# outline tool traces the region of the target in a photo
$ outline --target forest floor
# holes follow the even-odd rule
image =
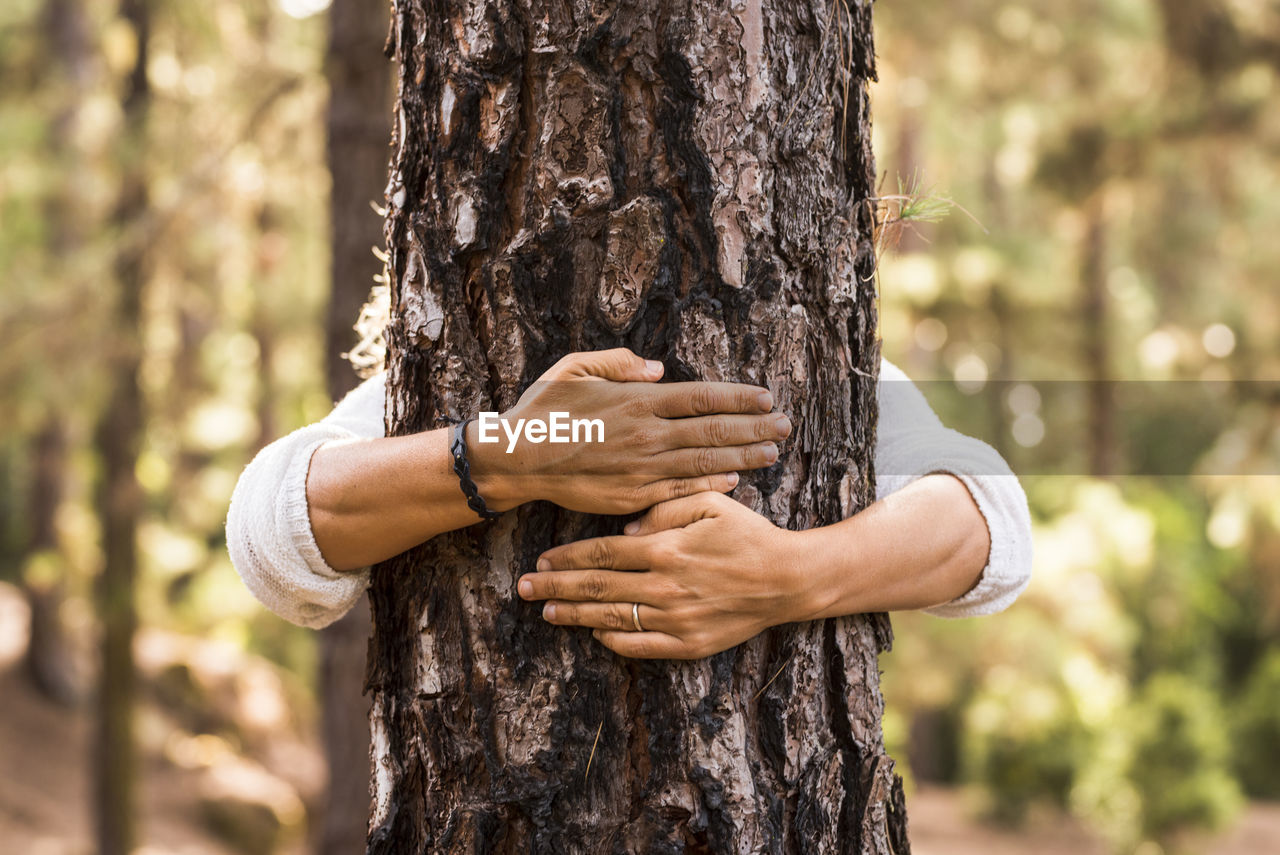
[[[139,855],[300,855],[306,851],[303,835],[305,808],[316,804],[323,781],[322,761],[314,739],[289,708],[290,695],[264,660],[230,652],[225,647],[151,630],[140,634],[137,645],[143,700],[134,714],[139,746]],[[49,701],[33,687],[20,661],[27,642],[25,604],[12,586],[0,584],[0,855],[91,855],[95,850],[91,811],[90,756],[93,724],[88,703],[72,710]],[[198,735],[202,725],[223,736]],[[260,725],[270,726],[268,739]]]
[[[1103,840],[1069,816],[1053,813],[1034,816],[1025,827],[1016,830],[999,828],[977,821],[969,810],[964,795],[955,788],[920,786],[907,795],[909,830],[913,855],[1108,855],[1109,851]],[[1254,803],[1249,805],[1231,829],[1215,838],[1203,842],[1202,855],[1269,855],[1280,852],[1280,803]]]
[[[283,855],[298,855],[305,851],[301,817],[291,823],[289,814],[316,803],[319,754],[306,728],[279,726],[268,750],[250,733],[244,733],[243,745],[260,747],[232,753],[207,739],[184,737],[183,717],[191,712],[164,707],[152,696],[139,711],[141,791],[140,855],[222,855],[269,851]],[[89,750],[92,724],[87,710],[66,710],[44,699],[32,687],[17,662],[15,639],[4,637],[17,623],[0,595],[0,852],[27,855],[89,855],[93,852],[90,812]],[[1036,815],[1026,828],[1016,831],[993,828],[974,820],[961,793],[955,789],[921,786],[907,796],[913,852],[922,855],[1107,855],[1103,843],[1071,818],[1056,814]],[[210,805],[219,806],[218,769],[238,772],[222,782],[242,792],[251,791],[286,820],[273,848],[262,850],[262,833],[253,838],[258,844],[234,843],[213,831]],[[1280,803],[1252,803],[1230,831],[1204,844],[1205,855],[1263,855],[1280,851]],[[163,637],[144,637],[139,649],[144,671],[152,667]],[[235,816],[241,825],[253,826],[255,814],[241,806]],[[236,671],[252,670],[253,663],[237,662]]]

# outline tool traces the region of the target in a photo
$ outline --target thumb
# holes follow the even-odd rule
[[[662,363],[652,360],[645,360],[627,348],[614,348],[614,349],[573,354],[565,360],[570,374],[581,376],[591,376],[621,382],[654,382],[661,378],[663,371]]]
[[[627,524],[624,528],[625,535],[645,535],[687,526],[703,519],[719,516],[718,500],[722,498],[722,493],[705,492],[682,498],[662,502],[654,506],[640,518]]]

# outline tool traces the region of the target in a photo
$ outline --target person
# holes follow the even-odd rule
[[[479,443],[477,423],[465,425],[466,453],[479,494],[494,513],[540,499],[580,512],[643,515],[627,524],[622,534],[549,548],[517,583],[519,597],[543,604],[542,619],[568,627],[588,627],[602,644],[624,656],[643,658],[702,658],[733,646],[776,624],[866,612],[922,609],[935,615],[957,617],[995,613],[1011,604],[1031,578],[1031,532],[1026,497],[1009,467],[989,445],[944,427],[919,391],[893,363],[880,363],[876,502],[841,522],[800,532],[783,529],[728,496],[742,471],[772,466],[792,426],[764,388],[732,383],[660,383],[664,366],[623,349],[568,355],[539,379],[503,419],[532,418],[558,410],[601,420],[607,428],[602,442],[573,444]],[[318,629],[339,618],[364,594],[371,566],[442,533],[478,523],[454,472],[448,427],[396,438],[384,436],[385,371],[366,379],[323,419],[270,443],[247,465],[234,490],[226,522],[231,561],[250,590],[268,608],[289,621]]]

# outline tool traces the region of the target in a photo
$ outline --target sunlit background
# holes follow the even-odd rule
[[[876,5],[881,72],[873,103],[882,194],[941,197],[948,216],[937,224],[900,223],[880,266],[884,352],[916,379],[948,421],[990,441],[1021,471],[1035,520],[1035,578],[1020,602],[1000,617],[949,623],[911,614],[896,619],[897,648],[883,660],[889,707],[885,729],[917,784],[912,815],[919,852],[1193,851],[1256,853],[1280,851],[1280,780],[1280,404],[1280,189],[1280,4],[1242,0],[933,3],[899,0]],[[988,832],[955,840],[956,815],[982,817],[1020,834]]]
[[[882,213],[881,320],[885,354],[916,379],[947,422],[990,441],[1023,473],[1035,523],[1036,566],[1031,589],[1003,616],[952,622],[912,614],[895,617],[896,649],[884,658],[887,737],[905,775],[917,853],[1280,852],[1280,763],[1280,346],[1280,4],[1272,0],[1115,0],[1028,2],[894,0],[876,5],[880,76],[873,98]],[[123,145],[122,78],[136,56],[137,36],[111,3],[79,1],[86,37],[69,53],[49,17],[71,0],[7,0],[0,8],[0,788],[0,850],[37,853],[91,852],[89,740],[97,628],[93,587],[104,561],[96,487],[104,467],[94,433],[104,420],[114,353],[138,349],[144,414],[135,473],[143,494],[137,575],[141,840],[149,852],[302,852],[312,848],[325,773],[320,747],[316,636],[269,615],[243,587],[227,559],[221,524],[237,473],[263,443],[326,414],[324,317],[329,288],[324,48],[327,0],[153,0],[149,50],[150,116],[143,145]],[[146,248],[140,325],[116,325],[118,256],[128,246]],[[142,171],[150,199],[145,216],[124,223],[115,215],[126,170]]]

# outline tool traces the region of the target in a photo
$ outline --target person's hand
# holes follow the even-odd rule
[[[518,418],[548,420],[551,412],[569,413],[571,419],[599,419],[603,424],[603,441],[561,443],[517,441],[512,453],[507,453],[508,436],[499,428],[497,443],[480,443],[478,422],[468,427],[467,443],[476,482],[489,505],[499,510],[533,499],[548,500],[571,510],[607,514],[632,513],[663,501],[704,491],[726,492],[738,482],[736,471],[766,467],[778,460],[777,442],[790,434],[791,424],[784,415],[772,412],[773,398],[766,388],[734,383],[694,382],[658,384],[664,370],[661,363],[645,360],[625,348],[567,355],[535,382],[503,417],[513,429]]]
[[[526,600],[546,600],[542,616],[553,624],[592,627],[597,640],[621,655],[640,658],[694,659],[709,656],[747,640],[768,627],[806,617],[805,582],[796,557],[798,533],[782,529],[725,495],[704,493],[655,505],[645,516],[627,526],[625,535],[584,540],[547,550],[538,560],[538,571],[520,578],[517,591]],[[633,625],[633,605],[637,603],[642,632]]]

